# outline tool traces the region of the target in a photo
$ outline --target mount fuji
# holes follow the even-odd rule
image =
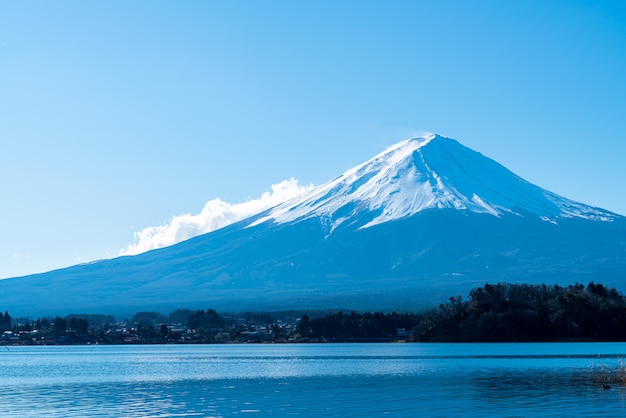
[[[15,315],[38,315],[94,312],[124,314],[145,310],[165,311],[180,308],[213,308],[230,311],[341,308],[347,309],[414,310],[436,305],[451,296],[466,294],[471,288],[490,282],[565,284],[594,280],[626,291],[626,217],[570,200],[525,181],[496,162],[446,137],[432,135],[399,142],[375,157],[304,194],[250,218],[172,246],[139,254],[70,267],[45,273],[0,281],[0,306]]]
[[[256,225],[271,219],[279,223],[291,222],[316,217],[327,221],[331,231],[345,222],[364,228],[408,217],[430,209],[452,209],[489,214],[500,217],[506,214],[533,214],[551,222],[560,217],[610,221],[616,218],[615,214],[569,200],[530,184],[495,162],[463,146],[454,140],[435,135],[400,142],[375,157],[299,198],[273,209],[269,213],[252,224]]]

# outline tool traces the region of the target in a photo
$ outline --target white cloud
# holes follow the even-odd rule
[[[166,224],[159,226],[148,227],[134,233],[135,242],[128,245],[128,247],[120,251],[120,255],[134,255],[154,249],[165,247],[202,234],[213,231],[261,212],[311,189],[314,186],[299,186],[297,179],[292,178],[271,186],[272,191],[263,193],[260,198],[246,201],[241,203],[230,204],[219,199],[214,199],[207,202],[201,212],[195,215],[187,214],[175,216]]]

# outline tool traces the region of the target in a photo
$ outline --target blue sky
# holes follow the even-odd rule
[[[582,1],[209,1],[118,1],[96,2],[70,1],[0,2],[0,222],[0,278],[33,273],[117,255],[137,239],[133,234],[200,214],[207,202],[231,204],[272,197],[272,186],[295,177],[301,186],[323,183],[398,141],[427,131],[449,136],[501,163],[527,180],[571,199],[626,215],[626,81],[626,7],[624,2]]]

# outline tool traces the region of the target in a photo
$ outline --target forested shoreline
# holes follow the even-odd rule
[[[626,341],[626,298],[615,289],[591,282],[586,286],[579,284],[563,287],[556,285],[551,286],[501,283],[494,285],[487,284],[471,291],[467,300],[460,297],[451,298],[437,309],[426,312],[417,327],[413,331],[415,341],[466,342],[560,341],[583,340],[608,341]]]
[[[9,312],[0,313],[0,330],[3,344],[43,345],[48,344],[128,344],[209,343],[365,342],[388,341],[431,342],[520,342],[543,341],[626,341],[626,298],[615,289],[591,282],[586,286],[579,283],[565,287],[557,286],[501,283],[485,285],[471,290],[466,300],[461,296],[451,297],[436,308],[420,313],[333,311],[219,313],[213,309],[201,310],[178,309],[168,314],[153,312],[139,312],[129,318],[118,320],[110,315],[74,314],[63,317],[27,318],[12,318]]]

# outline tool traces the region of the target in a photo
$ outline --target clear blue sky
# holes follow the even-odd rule
[[[33,273],[116,255],[134,240],[134,232],[169,222],[174,215],[200,213],[206,201],[216,198],[232,203],[258,198],[273,185],[294,176],[303,185],[323,183],[400,140],[425,131],[447,135],[501,163],[528,180],[563,196],[626,215],[626,2],[586,1],[143,1],[76,1],[0,1],[0,278]]]

